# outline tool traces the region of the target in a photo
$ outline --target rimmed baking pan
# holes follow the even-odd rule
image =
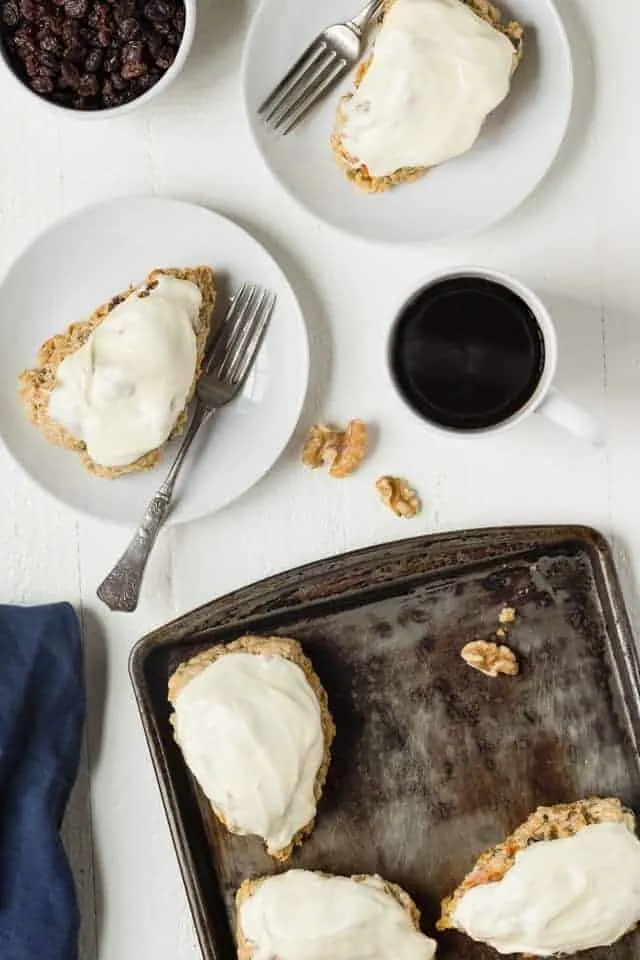
[[[337,729],[330,772],[313,834],[296,852],[289,865],[341,873],[379,873],[406,888],[422,908],[424,930],[432,935],[440,898],[452,890],[481,852],[516,827],[538,804],[569,801],[596,794],[617,796],[640,812],[640,667],[611,554],[604,538],[589,528],[560,526],[493,529],[418,538],[370,548],[289,571],[223,597],[147,635],[132,650],[129,670],[205,960],[231,960],[235,957],[233,897],[241,880],[277,869],[258,839],[230,836],[215,820],[172,739],[167,678],[180,662],[214,643],[227,642],[245,633],[292,635],[302,643],[326,689]],[[519,677],[489,678],[465,665],[459,651],[468,640],[494,638],[505,605],[517,611],[507,639],[522,664]],[[438,937],[440,960],[484,960],[496,954],[453,933]],[[585,960],[636,960],[640,955],[640,933],[634,933],[612,948],[584,953]]]

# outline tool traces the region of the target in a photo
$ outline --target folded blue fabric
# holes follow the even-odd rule
[[[78,768],[85,709],[80,631],[75,613],[68,603],[34,607],[0,606],[0,960],[73,960],[77,957],[78,911],[71,871],[59,836],[59,827]]]

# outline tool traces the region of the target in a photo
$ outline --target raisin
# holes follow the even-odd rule
[[[80,81],[80,73],[75,65],[65,60],[62,62],[61,69],[61,84],[72,89],[76,89]]]
[[[65,43],[68,44],[73,42],[79,38],[79,23],[75,20],[65,20],[62,27],[62,37]]]
[[[39,60],[43,72],[50,76],[55,76],[59,69],[59,60],[57,56],[42,50]]]
[[[85,61],[85,71],[90,74],[96,74],[101,68],[103,63],[104,57],[102,50],[98,49],[90,51]]]
[[[97,95],[99,88],[98,79],[92,74],[85,74],[81,77],[77,88],[80,95],[86,97],[92,97]]]
[[[131,17],[135,17],[136,9],[136,4],[135,0],[117,0],[113,8],[113,14],[114,18],[118,24]]]
[[[96,37],[96,41],[98,46],[104,48],[109,46],[113,39],[113,34],[111,30],[107,27],[101,27],[98,31]]]
[[[175,58],[175,53],[173,49],[168,46],[163,46],[156,57],[155,62],[161,69],[166,70],[171,66]]]
[[[24,67],[27,74],[30,78],[37,76],[40,72],[38,61],[34,55],[27,55],[24,59]]]
[[[87,0],[65,0],[64,9],[66,15],[72,18],[77,19],[83,18],[87,14],[88,4]]]
[[[126,18],[125,20],[121,21],[118,27],[118,34],[121,39],[127,41],[135,40],[140,36],[141,30],[139,22],[133,18]]]
[[[31,84],[32,87],[35,92],[42,95],[46,95],[53,92],[54,86],[52,79],[43,75],[40,75],[33,78]]]
[[[57,56],[61,53],[61,45],[59,39],[52,33],[45,33],[40,40],[40,48],[46,53]]]
[[[22,26],[16,30],[14,37],[16,48],[35,49],[35,34],[32,26]]]
[[[88,23],[92,26],[98,28],[105,25],[110,18],[111,14],[109,7],[105,2],[96,2],[91,9],[88,18]]]
[[[145,35],[144,39],[149,53],[154,62],[164,43],[164,38],[159,34],[153,31],[149,31]]]
[[[122,68],[122,78],[125,80],[133,80],[145,75],[148,71],[148,65],[142,61],[131,60],[125,63]]]
[[[165,0],[149,0],[143,7],[144,16],[149,20],[154,23],[171,20],[174,13],[172,5]]]
[[[158,82],[159,77],[155,76],[153,71],[149,70],[146,74],[137,78],[135,86],[138,93],[145,93]]]
[[[65,48],[64,55],[65,60],[77,65],[84,64],[88,51],[80,42],[74,41]]]
[[[122,62],[138,62],[143,60],[144,56],[144,47],[141,41],[131,41],[124,45],[122,53]]]
[[[42,11],[39,4],[33,0],[20,0],[19,8],[21,17],[28,21],[35,22],[39,19]]]
[[[17,3],[13,0],[7,0],[0,6],[0,13],[3,23],[8,27],[12,28],[18,25],[20,17],[20,12]]]
[[[119,66],[120,60],[119,54],[115,51],[109,51],[106,55],[104,59],[104,68],[107,73],[112,73],[116,71]]]

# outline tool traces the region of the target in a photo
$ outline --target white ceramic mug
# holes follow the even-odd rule
[[[517,424],[532,413],[540,413],[576,436],[595,445],[600,445],[603,441],[601,428],[591,415],[557,391],[553,384],[556,372],[558,348],[555,327],[549,312],[541,301],[530,289],[514,278],[491,269],[475,267],[465,267],[439,273],[428,280],[419,292],[444,281],[460,278],[480,278],[502,285],[515,294],[529,307],[536,319],[544,344],[544,362],[537,385],[530,397],[515,413],[494,425],[473,429],[449,427],[433,421],[426,415],[409,406],[430,428],[442,434],[464,438],[476,438],[503,431]],[[415,294],[403,306],[397,315],[399,320]],[[395,333],[397,320],[392,329],[390,347]],[[393,380],[393,367],[390,362]]]

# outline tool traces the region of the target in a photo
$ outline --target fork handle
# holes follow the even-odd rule
[[[141,585],[148,558],[170,509],[171,497],[160,489],[150,501],[140,524],[124,553],[111,571],[97,589],[97,595],[112,611],[131,612],[137,607]]]
[[[184,438],[165,479],[149,503],[140,524],[128,546],[114,567],[97,589],[97,595],[112,611],[131,612],[136,609],[147,561],[170,510],[175,483],[187,453],[200,427],[213,411],[204,409],[198,402]]]
[[[349,25],[360,33],[364,31],[380,12],[384,4],[385,0],[370,0],[365,6],[354,18],[349,21]]]

